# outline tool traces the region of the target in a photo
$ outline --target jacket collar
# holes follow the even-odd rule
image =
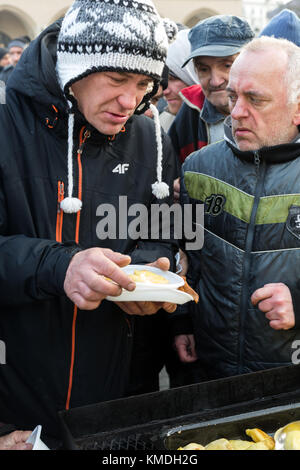
[[[263,147],[255,151],[243,151],[239,150],[233,138],[232,133],[231,118],[229,115],[224,122],[224,138],[226,142],[236,156],[247,161],[254,162],[254,156],[258,154],[261,159],[270,164],[281,163],[287,162],[296,158],[300,157],[300,132],[298,135],[293,141],[285,144],[277,145],[269,147]]]
[[[206,99],[202,90],[201,85],[192,85],[192,86],[182,89],[179,94],[184,102],[190,107],[199,111],[202,120],[209,124],[214,124],[220,121],[224,121],[224,115],[219,112],[214,105],[213,105]]]

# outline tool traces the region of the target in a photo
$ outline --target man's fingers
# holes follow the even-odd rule
[[[103,298],[96,301],[87,300],[86,298],[82,296],[80,292],[76,291],[70,295],[70,298],[75,305],[81,310],[94,310],[99,307],[100,304],[104,297]]]
[[[118,284],[123,288],[130,291],[134,290],[136,286],[135,284],[127,274],[121,270],[121,268],[107,257],[102,257],[101,261],[97,266],[97,261],[94,268],[97,273],[101,275],[98,280],[100,284],[102,278],[101,276],[107,277],[109,279],[103,281],[108,282],[113,281]],[[106,287],[108,287],[106,283]]]
[[[259,302],[272,296],[274,292],[274,288],[275,284],[268,284],[263,287],[258,289],[252,294],[251,299],[252,304],[255,305]]]
[[[121,267],[124,267],[130,264],[131,260],[131,257],[127,255],[124,255],[118,252],[114,252],[113,250],[107,248],[103,248],[102,251],[110,260],[117,264]]]
[[[168,271],[170,268],[170,263],[169,259],[165,257],[161,257],[154,262],[153,263],[149,263],[149,265],[165,271]]]
[[[273,306],[272,302],[268,299],[261,301],[257,304],[258,309],[265,313],[270,311],[271,310]]]
[[[177,308],[177,304],[169,303],[163,303],[162,308],[169,313],[173,313]]]

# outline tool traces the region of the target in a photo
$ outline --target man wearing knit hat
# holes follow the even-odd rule
[[[130,238],[128,225],[132,218],[120,203],[121,195],[131,206],[140,203],[148,207],[153,203],[171,203],[176,159],[168,137],[160,132],[158,118],[151,120],[141,115],[158,88],[169,42],[176,33],[176,25],[160,18],[151,0],[76,0],[63,19],[50,26],[25,50],[7,85],[6,104],[0,110],[2,141],[6,143],[0,158],[1,185],[0,190],[0,305],[0,339],[6,346],[6,363],[0,366],[0,420],[27,429],[41,423],[47,436],[58,436],[58,411],[123,396],[126,391],[134,315],[150,315],[162,308],[172,312],[176,306],[160,302],[114,302],[113,298],[121,294],[121,287],[130,291],[136,286],[120,268],[128,264],[155,264],[163,269],[173,269],[177,245],[171,240],[143,238],[139,240]],[[107,210],[114,214],[115,230],[105,232]]]
[[[21,56],[25,49],[28,45],[30,41],[30,39],[26,36],[27,37],[23,37],[17,38],[11,41],[8,45],[8,53],[10,58],[10,62],[7,65],[1,72],[0,76],[0,80],[1,80],[6,83],[10,75],[13,71],[17,64],[20,59]]]

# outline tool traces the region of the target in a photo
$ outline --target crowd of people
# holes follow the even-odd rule
[[[59,439],[58,411],[122,397],[159,390],[159,373],[165,365],[172,387],[292,364],[292,344],[299,336],[300,314],[300,286],[297,266],[300,253],[300,193],[297,186],[300,175],[300,19],[287,9],[276,15],[257,38],[246,19],[231,15],[218,15],[203,20],[190,29],[159,16],[152,1],[76,0],[63,18],[51,25],[29,44],[26,38],[18,38],[0,52],[2,71],[0,77],[6,84],[6,104],[0,107],[0,130],[4,144],[0,158],[0,339],[6,345],[6,361],[0,365],[0,422],[15,425],[16,432],[0,438],[0,449],[31,449],[26,440],[36,424],[41,424],[47,437]],[[131,207],[159,205],[204,206],[204,244],[200,250],[187,249],[184,238],[177,240],[173,225],[168,238],[164,237],[162,220],[155,238],[152,233],[152,211],[139,239],[128,236],[133,214],[119,203],[124,195]],[[149,265],[184,276],[199,296],[199,303],[191,302],[179,306],[169,302],[107,300],[125,291],[133,292],[137,286],[121,268],[130,264]],[[99,231],[111,207],[115,216],[114,230],[101,237]],[[124,216],[127,237],[116,236],[119,225],[124,230]]]

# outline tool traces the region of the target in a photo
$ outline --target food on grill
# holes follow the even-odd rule
[[[246,430],[246,434],[253,439],[253,441],[257,443],[260,442],[264,444],[269,450],[273,450],[275,447],[275,443],[274,439],[263,431],[257,428],[253,428],[255,429],[248,429]]]
[[[223,438],[222,438],[212,441],[212,442],[205,446],[205,450],[233,450],[233,448],[227,439]]]
[[[246,434],[251,437],[252,441],[238,439],[236,440],[229,440],[225,438],[220,438],[211,442],[204,447],[196,443],[191,443],[183,447],[180,447],[176,450],[273,450],[275,447],[275,443],[274,439],[263,431],[257,428],[252,429],[247,429]]]
[[[300,421],[296,421],[290,423],[283,427],[277,430],[275,434],[275,439],[282,445],[284,450],[300,450]]]
[[[179,447],[178,450],[205,450],[205,447],[199,444],[195,443],[191,443],[189,444],[184,447]]]
[[[245,450],[249,448],[249,447],[253,445],[253,443],[252,441],[242,440],[229,440],[230,445],[232,446],[233,450]]]
[[[129,274],[129,276],[134,282],[143,283],[166,284],[170,282],[163,276],[148,270],[134,270],[133,274]]]

